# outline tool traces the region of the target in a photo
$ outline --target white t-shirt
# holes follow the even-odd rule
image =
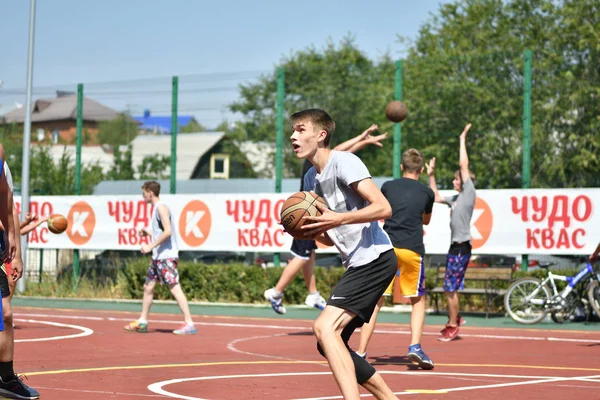
[[[163,227],[158,210],[158,206],[162,204],[166,206],[169,212],[169,216],[171,221],[171,236],[168,238],[158,246],[152,249],[152,260],[161,260],[171,258],[178,258],[178,247],[176,237],[176,227],[173,220],[170,208],[163,202],[159,201],[154,206],[151,223],[152,233],[152,239],[154,242],[163,231]]]
[[[330,209],[336,212],[346,212],[355,211],[366,207],[369,203],[357,192],[352,188],[351,184],[371,177],[368,170],[362,161],[355,155],[351,153],[332,150],[328,162],[319,175],[313,166],[304,177],[304,190],[313,190],[324,199]],[[378,258],[380,254],[393,248],[387,234],[379,225],[377,221],[362,223],[343,225],[330,229],[327,233],[341,254],[343,264],[346,268],[359,267],[367,264]]]

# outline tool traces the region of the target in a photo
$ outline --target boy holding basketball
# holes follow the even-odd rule
[[[343,264],[346,270],[333,290],[325,308],[314,322],[313,331],[318,341],[317,349],[326,358],[344,398],[357,400],[360,396],[357,382],[379,399],[397,398],[392,391],[370,363],[350,349],[348,342],[355,329],[368,322],[378,301],[394,277],[398,265],[389,237],[379,226],[377,220],[391,217],[391,207],[379,189],[373,182],[367,168],[358,157],[350,153],[331,150],[329,145],[335,129],[335,123],[325,111],[318,109],[309,109],[298,112],[291,116],[293,131],[291,139],[297,158],[307,158],[314,166],[305,174],[304,190],[313,190],[324,199],[330,210],[319,202],[315,203],[323,214],[315,217],[305,217],[306,223],[303,228],[307,236],[327,245],[335,245],[340,252]]]
[[[174,334],[183,335],[189,335],[197,333],[189,308],[188,303],[179,283],[179,274],[177,270],[178,260],[178,249],[172,215],[168,206],[160,200],[160,184],[156,181],[146,181],[142,187],[143,199],[153,206],[150,231],[142,229],[137,233],[142,237],[147,236],[151,238],[151,243],[142,245],[141,250],[142,254],[153,253],[145,281],[141,315],[139,319],[125,326],[125,330],[143,333],[148,333],[148,317],[153,300],[155,286],[157,282],[168,285],[171,293],[177,302],[184,316],[184,324],[178,329],[173,331]]]
[[[402,295],[410,299],[412,307],[410,323],[411,333],[411,343],[408,349],[407,359],[425,369],[434,369],[434,363],[425,353],[420,344],[424,324],[426,303],[425,292],[425,267],[423,261],[425,250],[423,239],[423,226],[430,223],[434,201],[434,194],[431,188],[420,182],[419,178],[424,169],[424,159],[422,153],[416,149],[412,148],[403,152],[401,166],[402,178],[385,182],[382,186],[382,192],[392,207],[392,217],[385,220],[383,228],[390,236],[398,261],[398,272],[396,277],[399,281]],[[365,358],[368,343],[373,333],[378,312],[383,303],[383,298],[381,298],[370,322],[361,329],[361,338],[358,353]],[[384,295],[391,296],[393,284],[390,284]]]
[[[274,287],[267,289],[264,293],[265,299],[269,301],[274,311],[279,314],[285,314],[286,310],[283,304],[283,298],[284,292],[287,287],[293,280],[297,273],[302,270],[308,292],[305,302],[306,305],[323,310],[326,304],[325,300],[318,291],[316,285],[316,279],[314,270],[315,262],[315,251],[317,247],[314,240],[303,240],[294,238],[292,244],[290,251],[293,257],[285,267],[277,283]],[[375,123],[363,132],[355,137],[344,142],[335,147],[334,150],[343,151],[348,151],[354,153],[370,144],[382,147],[381,141],[387,137],[387,132],[381,135],[373,136],[370,134],[378,130],[378,126]],[[300,191],[304,191],[304,178],[309,169],[312,168],[312,164],[306,159],[303,165],[303,169],[301,178]]]

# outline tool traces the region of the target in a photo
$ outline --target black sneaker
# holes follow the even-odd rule
[[[12,399],[39,399],[40,395],[38,391],[26,385],[23,381],[19,376],[15,375],[12,380],[5,382],[0,376],[0,397],[4,397]]]

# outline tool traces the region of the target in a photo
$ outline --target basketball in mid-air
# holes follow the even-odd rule
[[[408,112],[407,106],[401,101],[394,100],[388,103],[386,107],[385,114],[387,119],[392,122],[396,123],[401,122],[407,118]]]
[[[60,214],[52,214],[48,219],[47,224],[49,229],[52,233],[59,234],[65,231],[68,226],[68,222],[64,215]]]
[[[281,209],[281,222],[286,232],[287,232],[296,239],[307,239],[305,232],[300,228],[307,222],[302,220],[303,217],[308,216],[319,216],[323,213],[314,205],[317,201],[326,206],[325,201],[319,196],[308,191],[302,191],[293,194],[285,201]]]

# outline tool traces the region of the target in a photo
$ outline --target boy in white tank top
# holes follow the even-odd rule
[[[141,317],[125,326],[125,330],[146,333],[148,329],[148,315],[153,301],[154,289],[157,282],[168,285],[171,293],[177,302],[184,316],[185,323],[179,328],[172,332],[176,334],[185,335],[197,333],[189,308],[188,302],[179,283],[179,275],[177,270],[178,258],[178,250],[175,229],[172,219],[172,214],[168,206],[160,200],[160,184],[155,181],[146,181],[142,187],[143,197],[146,203],[153,205],[151,224],[151,233],[146,229],[142,229],[138,232],[140,236],[151,236],[151,243],[142,245],[141,251],[144,255],[152,252],[152,257],[145,281]]]

